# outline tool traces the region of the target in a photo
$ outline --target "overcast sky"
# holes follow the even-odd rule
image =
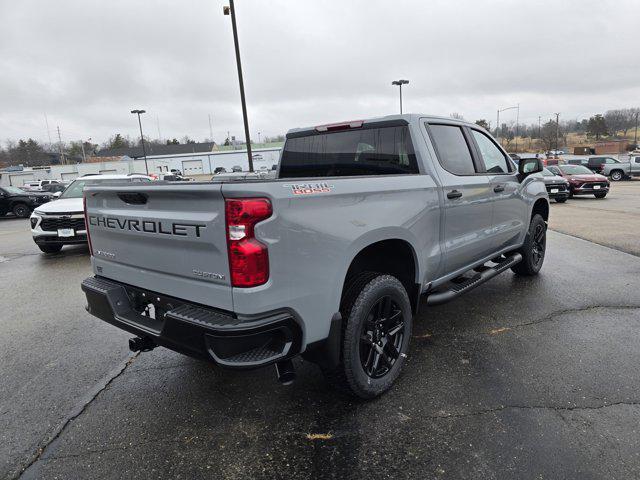
[[[235,0],[252,137],[284,133],[287,128],[398,113],[398,91],[390,82],[400,77],[411,81],[404,89],[404,111],[448,115],[456,111],[472,122],[483,117],[495,124],[496,109],[521,103],[521,122],[536,123],[539,114],[546,121],[553,112],[561,112],[561,119],[581,117],[613,108],[640,106],[640,60],[638,56],[639,0],[510,1],[398,0]],[[163,138],[188,136],[201,141],[209,136],[208,114],[212,114],[214,139],[221,142],[228,131],[242,139],[242,120],[230,20],[222,14],[223,0],[0,0],[0,141],[29,137],[48,142],[45,112],[53,141],[57,140],[56,126],[60,126],[64,141],[90,137],[99,144],[117,132],[135,137],[138,129],[131,108],[145,108],[148,113],[142,117],[146,135]],[[515,110],[503,114],[504,121],[515,120]]]

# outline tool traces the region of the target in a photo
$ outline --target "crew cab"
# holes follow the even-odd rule
[[[569,183],[570,192],[570,197],[576,195],[593,195],[599,199],[606,197],[610,188],[610,184],[607,178],[602,175],[593,173],[589,168],[581,165],[556,165],[547,167],[551,172],[566,179]]]
[[[25,218],[29,217],[32,210],[53,199],[55,196],[46,193],[25,191],[19,188],[12,186],[0,187],[0,217],[12,212],[16,217]]]
[[[57,197],[58,199],[46,205],[38,206],[31,215],[30,220],[32,236],[34,241],[41,251],[48,254],[56,253],[60,251],[64,245],[86,244],[87,240],[82,196],[83,188],[88,185],[99,184],[103,182],[114,183],[121,183],[146,182],[151,181],[150,176],[134,174],[132,175],[90,175],[77,178]],[[48,198],[57,198],[51,194]]]
[[[373,398],[390,388],[406,361],[414,317],[421,301],[427,307],[451,301],[510,268],[518,275],[537,275],[544,261],[549,203],[539,159],[522,159],[517,168],[490,134],[479,126],[454,119],[412,114],[289,130],[275,177],[167,183],[161,182],[112,186],[88,184],[83,192],[94,276],[82,282],[89,313],[134,335],[129,344],[134,352],[162,346],[230,368],[254,368],[275,363],[278,378],[285,384],[296,378],[291,359],[298,355],[319,365],[330,383],[361,398]]]
[[[638,155],[631,154],[626,162],[624,161],[617,161],[614,163],[607,163],[602,166],[601,174],[610,177],[612,181],[620,181],[624,179],[636,176],[640,176],[640,156]]]

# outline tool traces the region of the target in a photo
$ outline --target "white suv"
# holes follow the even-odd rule
[[[83,208],[83,190],[85,185],[92,185],[103,182],[147,182],[153,180],[149,177],[141,174],[133,174],[129,175],[93,175],[81,177],[72,182],[57,199],[35,209],[30,217],[31,229],[34,241],[43,253],[56,253],[60,251],[63,245],[87,243],[86,231]]]
[[[56,184],[60,183],[59,181],[55,180],[37,180],[39,181],[34,181],[26,182],[23,186],[23,188],[28,190],[31,191],[41,191],[43,186],[52,184]]]

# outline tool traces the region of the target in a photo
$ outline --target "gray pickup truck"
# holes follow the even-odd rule
[[[278,377],[285,384],[296,378],[291,358],[299,355],[318,364],[331,384],[362,398],[372,398],[387,390],[398,376],[406,357],[414,319],[420,303],[427,306],[448,302],[508,269],[519,275],[536,275],[544,262],[549,201],[541,175],[542,163],[536,158],[522,160],[517,168],[488,132],[475,125],[450,119],[419,115],[404,115],[289,130],[275,179],[247,179],[204,182],[155,182],[148,184],[85,187],[84,200],[94,276],[82,282],[90,313],[136,336],[129,341],[133,352],[162,346],[230,368],[254,368],[275,363]]]
[[[635,176],[640,176],[640,155],[630,154],[627,161],[623,160],[613,160],[612,164],[609,162],[602,164],[601,174],[610,177],[612,181],[618,181]]]

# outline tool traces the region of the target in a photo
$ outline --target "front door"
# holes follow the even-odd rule
[[[490,237],[492,210],[492,193],[489,178],[479,170],[471,153],[471,139],[463,127],[457,124],[437,123],[428,123],[427,129],[438,159],[435,163],[442,190],[444,209],[443,239],[445,258],[443,276],[456,271],[491,253],[491,241]]]
[[[522,220],[527,218],[526,211],[527,207],[520,194],[520,185],[515,167],[505,154],[488,135],[479,130],[471,129],[471,135],[474,141],[477,153],[484,165],[484,169],[489,177],[491,185],[491,194],[494,206],[493,207],[491,235],[494,252],[509,246],[515,245],[519,242],[521,233],[525,228]]]

